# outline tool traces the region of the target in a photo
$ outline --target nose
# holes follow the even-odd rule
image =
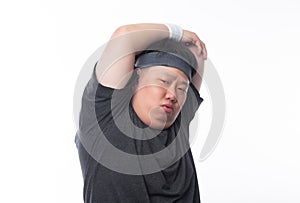
[[[171,87],[167,89],[166,92],[166,96],[165,94],[166,99],[171,101],[172,103],[176,103],[177,102],[177,98],[174,88],[171,88]]]

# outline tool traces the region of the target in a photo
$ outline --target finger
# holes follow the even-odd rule
[[[183,42],[190,42],[196,46],[197,46],[197,47],[199,51],[197,55],[202,55],[203,59],[206,60],[207,58],[207,50],[205,44],[206,43],[203,43],[197,35],[196,33],[188,31],[189,30],[184,30],[184,35],[182,39]]]
[[[201,41],[201,50],[202,48],[201,53],[202,55],[204,60],[208,59],[207,58],[207,50],[205,45],[206,44]]]
[[[205,61],[207,58],[207,52],[205,44],[198,38],[198,39],[195,44],[198,48],[199,50],[199,55],[203,55],[202,56]]]

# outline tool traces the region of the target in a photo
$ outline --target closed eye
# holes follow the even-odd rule
[[[181,92],[187,93],[187,89],[185,88],[178,88],[178,90],[183,91]]]
[[[159,80],[164,84],[168,84],[169,82],[167,80],[161,79]]]

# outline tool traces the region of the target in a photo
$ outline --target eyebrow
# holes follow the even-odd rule
[[[169,77],[174,78],[176,78],[178,75],[174,73],[175,74],[170,74],[169,72],[165,71],[163,71],[162,74],[164,74]],[[183,84],[187,86],[189,85],[189,82],[184,81],[180,81],[180,84]]]

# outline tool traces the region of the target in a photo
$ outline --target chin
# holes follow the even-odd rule
[[[163,130],[168,128],[172,125],[174,121],[170,122],[166,122],[156,121],[157,122],[153,122],[148,126],[150,127],[157,130]]]
[[[173,120],[172,122],[168,123],[165,124],[164,129],[166,129],[170,127],[174,122]]]

